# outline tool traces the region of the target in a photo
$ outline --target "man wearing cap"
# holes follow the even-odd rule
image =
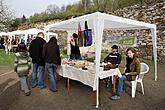
[[[117,68],[121,61],[122,56],[121,58],[121,56],[118,52],[118,46],[116,45],[114,45],[110,48],[112,48],[112,52],[110,53],[109,54],[104,60],[104,64],[105,63],[115,64]]]
[[[108,55],[104,60],[103,66],[104,64],[104,70],[109,70],[109,69],[118,67],[119,63],[120,64],[122,56],[121,58],[121,56],[118,52],[118,46],[116,45],[114,45],[110,48],[112,48],[112,52],[108,54]],[[108,77],[107,79],[106,77],[105,82],[107,88],[110,87],[110,82]]]

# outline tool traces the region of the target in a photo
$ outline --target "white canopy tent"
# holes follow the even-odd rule
[[[24,39],[26,44],[27,38],[28,40],[28,35],[36,35],[40,32],[44,32],[42,33],[46,34],[44,30],[39,29],[35,28],[30,28],[32,29],[28,29],[23,31],[25,35]],[[47,35],[49,36],[53,35],[51,36],[56,36],[57,38],[57,34],[56,33],[48,32]]]
[[[25,45],[27,42],[28,35],[37,35],[39,32],[43,32],[45,35],[46,33],[49,40],[49,36],[56,36],[57,38],[57,34],[52,32],[45,33],[45,31],[40,29],[34,28],[30,28],[32,29],[22,30],[18,30],[6,33],[4,32],[0,32],[0,36],[4,35],[5,36],[6,35],[11,37],[14,36],[18,35],[19,36],[25,40]]]
[[[25,33],[21,30],[17,30],[15,31],[9,32],[7,33],[11,36],[19,35],[23,35]]]
[[[155,67],[155,80],[157,80],[157,50],[156,37],[157,39],[156,32],[156,25],[133,20],[128,19],[107,14],[98,12],[96,12],[91,14],[90,14],[74,18],[64,21],[46,26],[45,29],[45,31],[56,30],[77,30],[78,24],[79,22],[83,30],[84,28],[84,22],[87,21],[88,23],[88,27],[94,31],[95,41],[95,55],[96,65],[95,67],[96,75],[97,93],[96,107],[98,107],[99,103],[98,93],[99,83],[99,69],[101,56],[102,38],[103,34],[103,30],[125,30],[144,29],[151,29],[152,40],[153,44],[153,51]]]
[[[20,36],[18,37],[22,39],[24,35],[24,32],[21,30],[15,30],[17,31],[8,32],[8,33],[10,40],[10,45],[11,43],[13,35],[14,37],[18,36]]]
[[[5,32],[0,32],[0,36],[8,36],[9,34]]]

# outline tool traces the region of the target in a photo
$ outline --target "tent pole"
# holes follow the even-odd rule
[[[157,39],[156,34],[156,25],[155,27],[151,29],[152,38],[153,46],[153,52],[154,60],[155,74],[155,81],[157,81],[157,42],[156,44],[157,40],[156,37]]]
[[[104,21],[101,17],[100,19],[101,16],[97,15],[97,17],[95,19],[93,25],[94,23],[94,27],[95,41],[95,60],[96,66],[95,64],[96,76],[96,108],[98,108],[99,104],[99,77],[100,67],[99,69],[100,65],[101,53],[102,39],[103,32],[104,26]]]

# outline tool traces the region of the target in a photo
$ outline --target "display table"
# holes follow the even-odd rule
[[[60,69],[59,67],[59,72],[58,72],[60,76],[67,78],[68,78],[68,88],[69,86],[69,79],[76,80],[76,81],[80,81],[80,82],[93,88],[93,91],[96,91],[96,77],[95,73],[88,70],[82,70],[81,68],[77,68],[73,66],[71,66],[64,64],[66,65],[61,65]],[[99,79],[103,79],[111,76],[117,75],[121,75],[120,70],[118,68],[107,70],[109,71],[103,71],[103,69],[101,66],[100,69]]]

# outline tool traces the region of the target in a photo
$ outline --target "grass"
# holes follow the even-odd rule
[[[13,65],[14,61],[14,57],[15,57],[14,53],[11,52],[10,55],[5,53],[6,52],[2,49],[0,49],[0,65]]]

